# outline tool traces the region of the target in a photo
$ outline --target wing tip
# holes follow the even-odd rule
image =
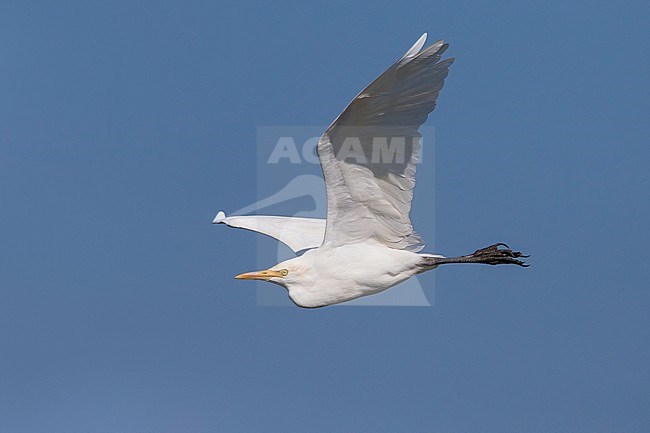
[[[226,214],[222,211],[219,211],[215,217],[212,222],[212,224],[216,224],[223,223],[226,218]]]
[[[406,63],[411,59],[418,55],[425,43],[428,36],[427,31],[420,36],[420,37],[408,51],[404,55],[399,61]]]

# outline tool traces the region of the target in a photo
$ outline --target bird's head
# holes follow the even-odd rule
[[[235,279],[262,280],[277,284],[287,288],[291,285],[296,284],[306,285],[309,284],[310,274],[309,270],[311,266],[302,257],[298,257],[279,263],[266,270],[244,273],[235,276]]]

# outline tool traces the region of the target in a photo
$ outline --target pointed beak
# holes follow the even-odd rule
[[[235,279],[262,280],[269,280],[272,278],[281,278],[282,276],[281,271],[268,270],[264,270],[260,271],[239,274],[239,275],[235,276]]]

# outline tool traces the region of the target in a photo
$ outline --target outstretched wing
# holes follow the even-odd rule
[[[295,252],[317,247],[322,244],[325,232],[326,221],[324,219],[277,216],[233,216],[227,217],[223,212],[219,212],[213,221],[214,224],[222,223],[232,227],[245,229],[264,234],[274,238],[285,244]]]
[[[420,134],[418,130],[435,106],[453,58],[440,61],[441,56],[448,46],[441,40],[420,51],[426,39],[425,33],[406,54],[361,92],[338,117],[319,140],[317,149],[326,184],[328,212],[324,243],[337,244],[356,242],[372,238],[392,248],[419,251],[424,245],[412,226],[409,215],[415,182],[415,167],[420,155]]]

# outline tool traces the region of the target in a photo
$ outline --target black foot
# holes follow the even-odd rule
[[[509,249],[508,245],[501,243],[497,243],[487,247],[476,251],[467,257],[472,259],[470,260],[477,263],[482,263],[491,265],[508,264],[513,264],[524,267],[528,267],[530,265],[517,258],[528,258],[530,255],[525,255],[520,252],[513,251]]]

